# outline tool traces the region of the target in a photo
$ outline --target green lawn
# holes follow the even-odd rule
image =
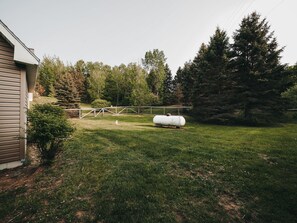
[[[266,222],[297,222],[297,124],[289,124],[279,127],[262,128],[252,127],[232,127],[187,123],[185,128],[179,129],[153,127],[152,116],[130,116],[108,116],[73,121],[77,128],[75,135],[66,145],[64,151],[58,158],[53,166],[33,174],[32,181],[17,187],[0,191],[0,222],[38,222],[99,222],[103,223],[124,222]],[[120,125],[114,124],[116,119]]]
[[[36,97],[34,97],[34,99],[32,103],[32,106],[36,105],[34,104],[39,104],[52,103],[56,103],[57,101],[58,100],[54,97],[40,96]]]

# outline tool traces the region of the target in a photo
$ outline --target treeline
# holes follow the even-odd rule
[[[82,60],[77,61],[74,65],[65,65],[58,57],[45,57],[41,63],[39,69],[39,73],[38,82],[36,86],[36,90],[40,95],[57,97],[63,107],[77,107],[80,102],[89,103],[97,99],[104,99],[111,102],[114,105],[151,105],[170,104],[174,103],[172,83],[172,75],[168,65],[163,51],[155,50],[146,52],[145,56],[142,60],[142,66],[135,63],[111,67],[100,62],[86,62]]]
[[[259,14],[253,13],[243,19],[238,30],[234,31],[232,43],[230,42],[226,32],[218,28],[207,44],[202,44],[196,56],[192,61],[185,63],[184,67],[178,69],[175,79],[181,91],[183,103],[193,105],[193,112],[196,118],[203,122],[224,123],[267,124],[277,120],[289,106],[293,94],[296,93],[296,87],[290,88],[296,79],[296,72],[291,72],[294,68],[281,64],[280,60],[283,49],[279,47],[273,32],[269,31],[270,27],[266,19],[261,19]]]
[[[239,27],[234,33],[231,41],[224,30],[217,28],[207,44],[203,43],[194,59],[185,63],[183,67],[179,68],[173,79],[163,51],[156,49],[146,52],[141,65],[134,63],[112,67],[99,62],[86,62],[81,60],[72,65],[66,65],[58,58],[45,57],[40,65],[38,81],[36,91],[43,95],[57,97],[59,105],[69,108],[78,107],[79,102],[89,103],[97,99],[104,99],[114,105],[169,105],[174,104],[193,105],[193,115],[200,121],[218,123],[240,123],[257,124],[273,122],[282,115],[287,108],[297,108],[297,65],[290,67],[280,62],[283,48],[279,47],[273,32],[270,31],[270,27],[266,19],[261,19],[259,14],[253,13],[243,19]]]

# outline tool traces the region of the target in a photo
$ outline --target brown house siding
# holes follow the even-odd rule
[[[21,99],[26,96],[22,96],[21,84],[24,86],[24,82],[27,80],[23,80],[25,76],[24,71],[16,65],[13,59],[14,50],[12,46],[0,35],[0,163],[6,163],[14,161],[19,161],[24,158],[24,152],[20,150],[24,147],[24,140],[20,140],[20,133],[24,133],[23,132],[24,123],[20,122],[25,120],[23,113],[25,109],[25,104],[21,103]]]

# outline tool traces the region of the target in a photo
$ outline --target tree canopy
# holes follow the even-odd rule
[[[281,55],[283,48],[279,47],[273,32],[270,31],[270,27],[265,19],[261,19],[259,14],[255,12],[243,18],[238,30],[236,30],[233,36],[233,43],[229,45],[229,39],[225,31],[217,28],[214,34],[210,39],[209,44],[202,44],[196,56],[193,61],[185,64],[184,67],[179,69],[175,78],[175,92],[181,91],[176,95],[182,95],[182,104],[192,104],[195,117],[200,120],[208,122],[231,123],[237,122],[248,124],[266,124],[274,121],[275,117],[280,117],[286,107],[284,104],[284,98],[288,98],[292,93],[281,94],[289,87],[288,76],[289,72],[285,72],[286,65],[280,62]],[[290,91],[294,93],[294,88]]]
[[[158,99],[160,104],[161,102],[162,104],[163,96],[164,81],[166,77],[165,65],[166,61],[166,60],[164,52],[157,49],[152,50],[154,51],[149,51],[145,53],[145,57],[142,60],[143,65],[147,72],[148,72],[147,81],[149,88],[152,92]]]
[[[214,35],[211,37],[207,46],[202,44],[198,54],[194,60],[190,69],[191,74],[194,84],[191,98],[194,106],[194,112],[199,119],[205,121],[226,122],[230,117],[232,112],[232,107],[231,98],[232,94],[231,90],[233,86],[230,77],[230,70],[228,65],[230,58],[230,51],[229,40],[225,31],[217,28]]]
[[[281,92],[284,91],[284,69],[285,65],[280,64],[280,55],[284,48],[279,48],[273,32],[270,32],[270,27],[265,19],[261,19],[259,14],[254,12],[243,19],[238,30],[233,35],[234,42],[232,46],[232,59],[231,64],[234,74],[234,81],[236,81],[236,95],[238,107],[240,109],[242,121],[250,123],[268,122],[282,113],[282,107]]]

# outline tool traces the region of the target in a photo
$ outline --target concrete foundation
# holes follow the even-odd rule
[[[7,163],[3,164],[0,164],[0,170],[14,168],[22,165],[22,162],[20,161],[16,161],[14,162]]]

